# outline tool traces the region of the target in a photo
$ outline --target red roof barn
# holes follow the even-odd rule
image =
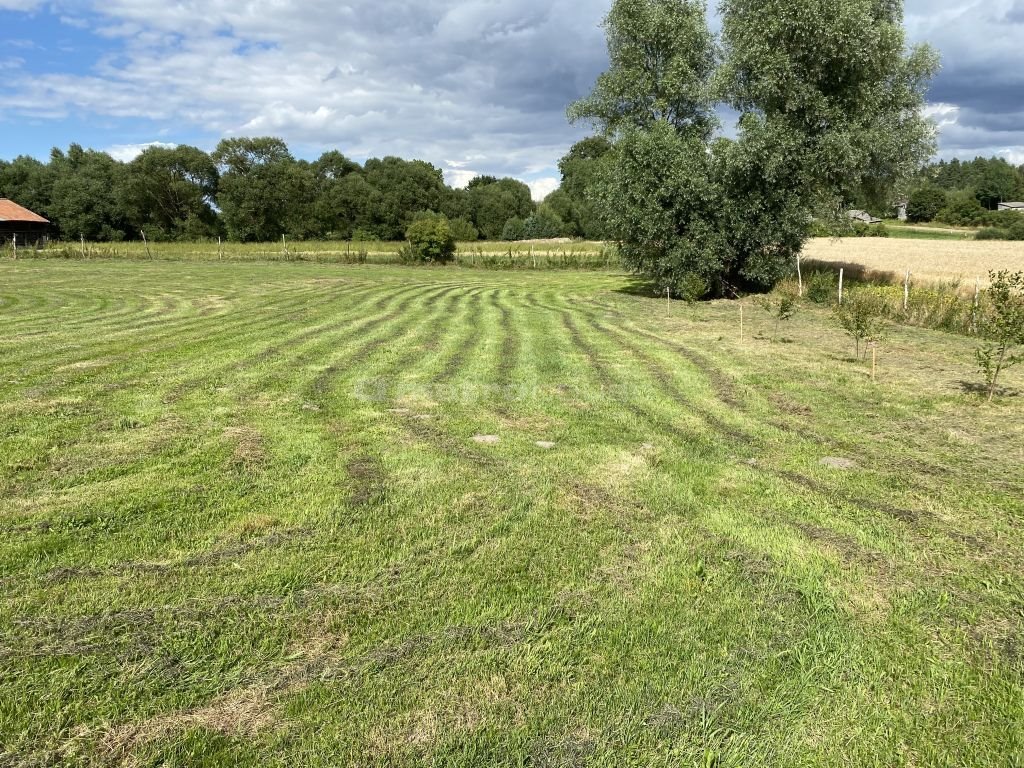
[[[0,198],[0,242],[7,242],[13,239],[20,245],[38,244],[46,241],[50,230],[50,221],[7,199]]]

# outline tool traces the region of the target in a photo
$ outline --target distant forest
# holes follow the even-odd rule
[[[47,164],[25,155],[10,162],[0,161],[0,197],[7,197],[51,220],[60,239],[84,239],[95,242],[147,239],[154,241],[191,241],[222,238],[243,242],[279,240],[283,235],[296,240],[401,240],[415,217],[429,211],[446,215],[458,240],[495,239],[514,240],[560,237],[601,238],[605,235],[584,194],[598,161],[611,147],[604,139],[587,139],[575,145],[561,161],[562,186],[536,205],[526,184],[514,179],[478,176],[464,190],[446,186],[442,171],[425,161],[387,157],[360,164],[333,150],[311,162],[295,158],[284,141],[276,138],[235,138],[222,141],[211,154],[190,146],[148,148],[134,160],[125,164],[104,153],[72,144],[68,150],[53,149]]]
[[[911,185],[908,207],[908,218],[913,222],[929,222],[934,221],[961,226],[1011,227],[1019,224],[1020,213],[996,213],[1000,203],[1024,201],[1024,166],[1016,167],[1001,158],[979,158],[972,161],[942,161],[927,165]]]
[[[560,237],[603,239],[608,235],[588,200],[587,191],[611,145],[599,136],[578,142],[560,161],[561,187],[537,205],[525,183],[511,178],[475,177],[464,190],[446,186],[442,171],[426,161],[387,157],[360,164],[333,150],[312,162],[295,158],[279,138],[238,138],[223,140],[211,154],[190,146],[148,148],[130,163],[119,162],[108,154],[72,144],[68,150],[53,149],[47,163],[25,156],[0,163],[0,197],[7,197],[51,220],[57,237],[102,242],[147,239],[154,241],[191,241],[224,239],[245,242],[281,240],[282,235],[294,240],[402,240],[409,224],[425,211],[446,215],[457,240],[517,240]],[[908,213],[911,221],[997,227],[1011,227],[1016,216],[996,213],[999,202],[1024,200],[1024,166],[1016,167],[1001,158],[978,158],[972,161],[942,161],[926,165],[910,185]]]

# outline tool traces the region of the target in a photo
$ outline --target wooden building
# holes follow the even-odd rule
[[[861,210],[851,210],[847,212],[848,217],[856,222],[873,225],[882,223],[882,219],[873,216],[868,212]]]
[[[998,204],[998,210],[1008,210],[1020,212],[1024,213],[1024,202],[1006,202]]]
[[[0,198],[0,243],[7,244],[14,240],[18,246],[37,246],[47,243],[50,230],[50,221],[7,199]]]

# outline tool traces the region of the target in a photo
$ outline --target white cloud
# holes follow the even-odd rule
[[[448,185],[457,188],[465,188],[471,180],[480,174],[475,171],[460,167],[450,167],[444,169],[445,180]]]
[[[147,143],[114,145],[104,150],[116,160],[123,162],[130,162],[140,155],[145,150],[152,147],[173,148],[177,146],[177,144],[156,141]]]
[[[534,201],[541,201],[560,186],[560,179],[552,177],[544,177],[528,182]]]
[[[928,104],[923,111],[925,116],[931,118],[940,128],[949,125],[953,125],[957,123],[960,111],[960,107],[956,105],[943,103]]]
[[[0,0],[0,11],[32,11],[44,5],[43,0]]]
[[[0,10],[49,11],[88,24],[105,53],[83,67],[77,54],[65,72],[51,67],[0,86],[5,118],[136,118],[155,122],[152,135],[203,134],[208,137],[269,133],[281,136],[302,156],[334,147],[357,159],[390,154],[425,159],[443,167],[450,182],[463,183],[478,173],[536,178],[534,194],[539,196],[557,174],[556,161],[586,129],[568,126],[563,112],[570,101],[586,93],[607,62],[600,23],[611,0],[519,0],[513,4],[484,0],[305,0],[177,0],[172,4],[161,0],[0,0]],[[1024,11],[1019,0],[907,0],[907,25],[912,40],[931,40],[942,51],[945,68],[933,91],[930,112],[943,129],[941,140],[944,154],[994,147],[1012,153],[1024,145],[1024,49],[1017,43]],[[31,58],[22,71],[33,73]]]
[[[568,126],[563,114],[566,104],[586,91],[605,63],[604,44],[599,24],[608,0],[527,0],[511,5],[485,0],[446,1],[358,0],[340,5],[331,0],[252,0],[180,0],[174,4],[149,0],[86,0],[93,13],[79,13],[110,50],[86,72],[77,71],[37,73],[29,86],[0,87],[6,110],[30,117],[87,115],[145,119],[182,128],[210,136],[274,134],[286,139],[300,155],[335,147],[356,159],[390,154],[421,158],[456,171],[468,168],[495,175],[533,176],[553,173],[555,162],[585,130]]]

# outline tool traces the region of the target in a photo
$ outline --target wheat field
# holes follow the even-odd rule
[[[854,264],[873,272],[903,275],[909,269],[918,281],[933,282],[959,282],[972,285],[979,277],[983,286],[987,284],[987,275],[990,270],[1024,270],[1024,242],[992,241],[961,241],[854,238],[831,239],[819,238],[808,242],[803,254],[804,260],[836,264]]]

